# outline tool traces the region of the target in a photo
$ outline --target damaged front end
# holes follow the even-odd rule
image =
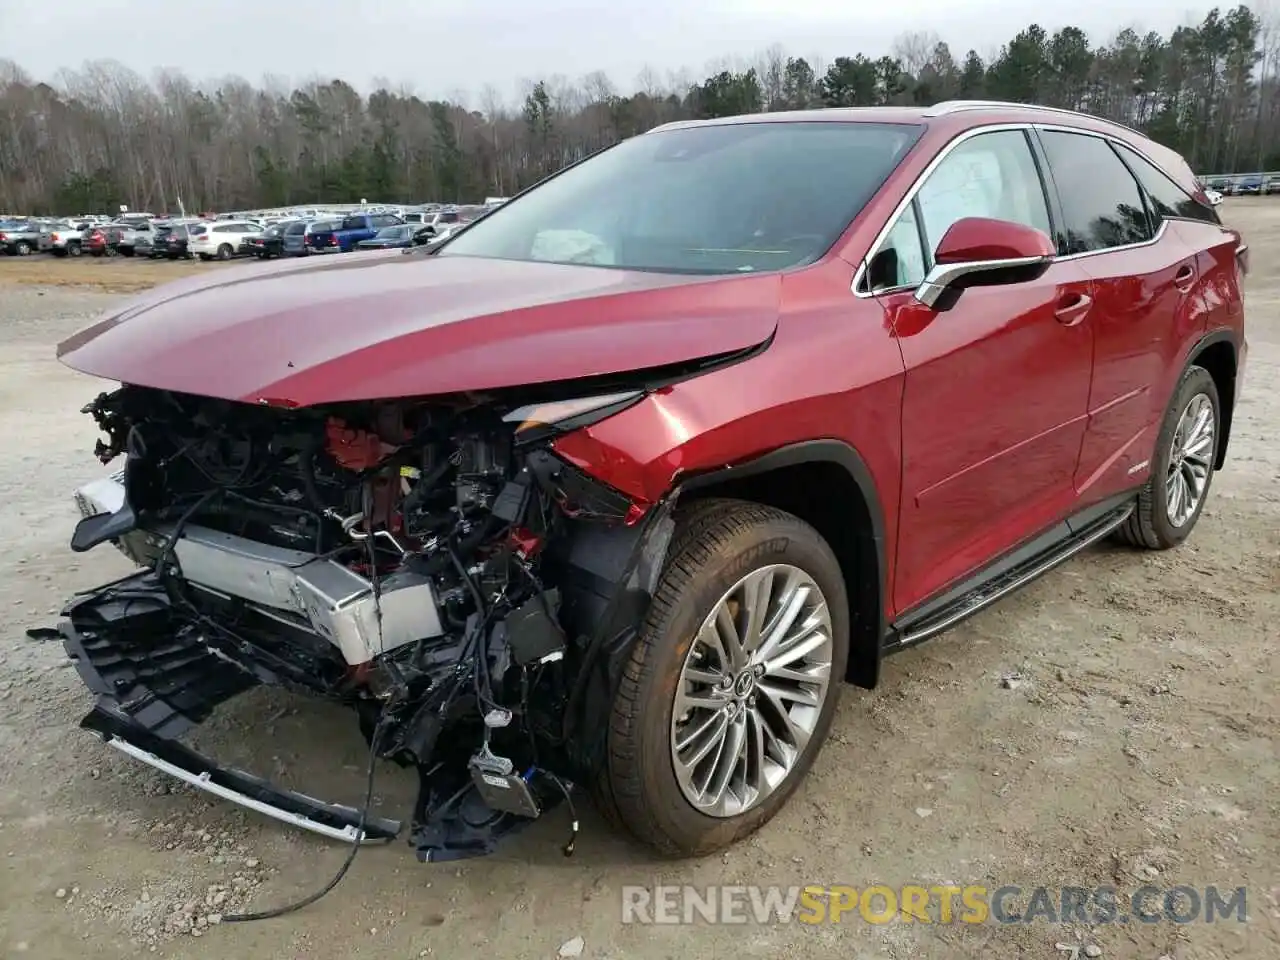
[[[308,408],[240,403],[127,385],[85,407],[106,435],[96,451],[103,464],[124,456],[122,471],[81,488],[74,551],[111,541],[142,569],[71,600],[58,631],[98,703],[81,724],[126,753],[220,796],[319,833],[353,840],[394,837],[401,824],[280,790],[250,775],[218,767],[177,740],[224,701],[258,684],[283,686],[350,706],[377,755],[416,768],[422,784],[408,839],[423,861],[487,854],[500,837],[528,823],[596,775],[603,760],[605,720],[622,661],[647,607],[673,527],[670,501],[641,503],[589,476],[554,453],[554,438],[641,401],[643,391],[619,388],[580,400],[527,391]]]

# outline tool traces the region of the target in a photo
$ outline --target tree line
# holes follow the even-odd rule
[[[522,102],[511,104],[488,86],[474,103],[463,93],[438,101],[384,83],[366,97],[341,78],[295,85],[268,77],[259,87],[237,77],[202,86],[180,72],[162,71],[150,81],[112,61],[91,62],[48,83],[34,80],[15,63],[0,60],[0,211],[62,214],[131,208],[161,211],[225,210],[370,199],[383,202],[474,201],[486,195],[508,195],[595,151],[667,121],[779,110],[878,105],[926,105],[951,98],[1020,101],[1081,110],[1131,125],[1184,154],[1198,172],[1228,173],[1280,168],[1280,22],[1243,5],[1227,10],[1212,8],[1198,25],[1178,27],[1169,36],[1126,29],[1099,45],[1073,25],[1050,32],[1032,23],[985,59],[974,49],[959,55],[933,32],[903,33],[884,57],[840,56],[827,63],[789,55],[777,45],[748,59],[720,63],[699,83],[686,72],[662,79],[647,69],[625,95],[600,71],[574,81],[556,75],[529,84]]]

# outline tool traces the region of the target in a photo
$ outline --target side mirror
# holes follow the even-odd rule
[[[1046,271],[1056,251],[1052,240],[1043,232],[1021,224],[995,219],[974,217],[957,220],[945,233],[935,252],[934,265],[915,292],[915,299],[930,308],[947,310],[961,290],[974,286],[997,285],[1024,282],[1038,278]]]

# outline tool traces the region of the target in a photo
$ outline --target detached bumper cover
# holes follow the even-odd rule
[[[359,835],[360,811],[285,790],[244,772],[219,766],[176,740],[209,716],[215,707],[260,682],[257,676],[210,651],[196,629],[172,631],[168,607],[137,577],[77,599],[64,611],[68,618],[59,627],[65,649],[85,684],[97,695],[97,704],[79,725],[100,735],[108,745],[206,792],[315,833],[353,843]],[[370,817],[365,824],[362,840],[388,840],[400,834],[399,821]]]
[[[201,790],[302,829],[345,842],[389,841],[400,833],[400,821],[369,817],[361,834],[359,809],[327,803],[308,796],[276,787],[264,780],[231,768],[223,768],[179,743],[158,737],[110,712],[100,704],[82,720],[81,726],[99,733],[107,744],[150,766],[177,778]]]

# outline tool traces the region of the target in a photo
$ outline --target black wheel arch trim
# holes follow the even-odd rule
[[[1234,409],[1237,403],[1236,384],[1238,380],[1240,346],[1241,336],[1236,330],[1221,328],[1203,335],[1190,349],[1183,370],[1183,375],[1190,366],[1197,365],[1197,361],[1208,348],[1223,342],[1230,344],[1233,358],[1233,370],[1230,397],[1219,397],[1220,426],[1220,439],[1214,465],[1215,470],[1220,470],[1225,466],[1226,454],[1230,437]]]
[[[885,526],[886,519],[877,486],[866,462],[854,447],[843,440],[829,438],[795,442],[742,462],[691,475],[677,482],[674,492],[679,497],[723,483],[806,464],[831,463],[844,469],[858,488],[865,502],[871,525],[871,539],[876,563],[875,580],[877,592],[876,609],[872,617],[874,636],[863,638],[851,648],[849,679],[859,686],[872,689],[877,683],[883,643],[888,627],[884,609],[887,597]],[[846,583],[851,603],[858,584]]]

